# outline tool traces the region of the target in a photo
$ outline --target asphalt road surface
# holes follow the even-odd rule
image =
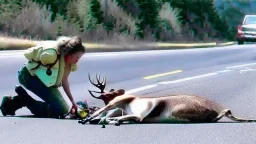
[[[124,88],[126,93],[135,94],[141,96],[159,96],[175,94],[187,94],[203,96],[216,101],[232,110],[234,115],[246,118],[256,118],[256,45],[250,44],[240,46],[236,45],[219,48],[215,48],[179,50],[170,50],[134,52],[87,53],[79,63],[79,70],[71,75],[70,79],[71,89],[76,101],[87,99],[89,103],[94,105],[103,106],[103,102],[95,99],[90,96],[87,90],[97,90],[88,81],[88,72],[94,78],[96,73],[100,74],[107,77],[107,89],[113,88],[117,89]],[[84,125],[78,124],[76,120],[43,119],[24,117],[22,116],[31,114],[25,107],[16,112],[17,117],[6,117],[0,116],[0,136],[1,144],[47,144],[60,143],[75,144],[82,143],[95,144],[102,143],[112,144],[116,143],[137,144],[159,143],[164,144],[225,144],[256,144],[256,123],[239,123],[233,122],[226,118],[221,119],[220,123],[202,124],[131,124],[118,126],[108,125],[104,129],[99,125]],[[18,84],[17,77],[17,71],[22,65],[26,61],[22,54],[22,50],[13,52],[0,52],[0,99],[4,95],[9,94],[14,95],[14,86]]]

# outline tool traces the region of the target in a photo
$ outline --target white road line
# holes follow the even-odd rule
[[[196,79],[203,78],[215,75],[222,73],[224,73],[232,71],[233,70],[223,70],[219,71],[211,73],[204,74],[196,76],[189,77],[176,80],[170,81],[166,81],[155,83],[157,84],[149,85],[133,89],[127,91],[126,94],[130,94],[141,91],[152,88],[156,87],[162,84],[166,85],[167,84],[171,84],[183,82]]]
[[[246,68],[245,69],[241,69],[240,72],[240,73],[252,71],[256,71],[256,69]]]
[[[156,87],[162,84],[172,84],[176,83],[183,82],[196,79],[203,78],[219,74],[234,71],[229,69],[236,68],[246,66],[255,65],[256,63],[249,63],[247,64],[238,65],[227,67],[226,67],[227,69],[226,70],[222,70],[211,73],[204,74],[196,76],[189,77],[176,80],[171,81],[167,81],[159,82],[155,84],[141,87],[138,88],[132,89],[126,92],[128,94],[130,94],[141,91],[152,88]]]
[[[210,76],[216,75],[219,73],[215,72],[214,73],[210,73],[196,76],[190,77],[185,78],[172,81],[166,81],[160,82],[157,84],[170,84],[182,82],[196,79],[201,78],[207,77]]]
[[[223,73],[233,71],[233,70],[228,69],[226,70],[217,71],[217,73]]]
[[[157,84],[149,85],[133,89],[129,90],[124,93],[129,94],[130,94],[141,91],[152,88],[156,87],[161,84],[170,84],[182,82],[195,79],[200,78],[206,77],[218,74],[217,72],[213,72],[215,73],[210,73],[196,76],[192,77],[185,78],[172,81],[168,81],[158,82]]]
[[[226,67],[228,69],[237,68],[246,66],[255,65],[256,65],[256,63],[250,63],[246,64],[238,65]]]
[[[134,93],[140,91],[141,91],[152,88],[157,86],[157,84],[153,84],[155,85],[149,85],[137,88],[130,90],[129,90],[124,93],[129,94]]]

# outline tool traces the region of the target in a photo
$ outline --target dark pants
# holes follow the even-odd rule
[[[55,117],[56,116],[62,116],[68,113],[70,108],[68,104],[63,97],[58,89],[59,88],[47,87],[35,76],[31,76],[25,65],[18,71],[18,79],[21,85],[35,94],[43,100],[45,102],[39,101],[35,101],[31,103],[28,104],[27,107],[35,116],[46,117],[50,115]]]

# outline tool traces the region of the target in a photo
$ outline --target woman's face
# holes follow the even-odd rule
[[[65,62],[69,64],[74,64],[78,62],[81,57],[82,57],[84,53],[82,52],[76,52],[76,53],[65,56]]]

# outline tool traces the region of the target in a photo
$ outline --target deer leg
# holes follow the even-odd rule
[[[113,122],[114,122],[115,125],[118,126],[125,121],[132,121],[136,122],[141,121],[141,117],[133,114],[131,115],[127,115],[116,117],[107,118],[107,117],[101,119],[99,123],[99,124],[103,122],[106,124]]]
[[[233,115],[230,109],[226,109],[221,112],[225,114],[221,117],[225,116],[230,119],[234,121],[243,122],[256,122],[256,120],[254,119],[246,119],[233,116]]]
[[[116,117],[123,116],[124,114],[123,110],[118,108],[116,108],[111,110],[110,110],[102,113],[98,116],[90,121],[90,124],[99,124],[103,122],[107,124],[112,120],[116,119],[114,118]]]
[[[109,104],[105,106],[98,110],[94,113],[88,118],[84,120],[79,121],[79,123],[85,124],[90,121],[94,118],[101,114],[102,113],[107,111],[115,107],[114,106],[113,104]]]
[[[117,126],[121,126],[119,125],[125,121],[135,121],[136,122],[141,121],[142,118],[140,116],[132,114],[133,115],[126,115],[118,117],[112,118],[108,118],[110,119],[114,119],[116,127]]]
[[[213,121],[213,122],[217,122],[218,121],[226,115],[226,113],[230,110],[228,109],[224,109],[226,110],[222,110],[218,115]]]
[[[125,115],[124,111],[122,109],[116,108],[118,109],[114,109],[108,112],[106,116],[107,117],[116,117]]]

